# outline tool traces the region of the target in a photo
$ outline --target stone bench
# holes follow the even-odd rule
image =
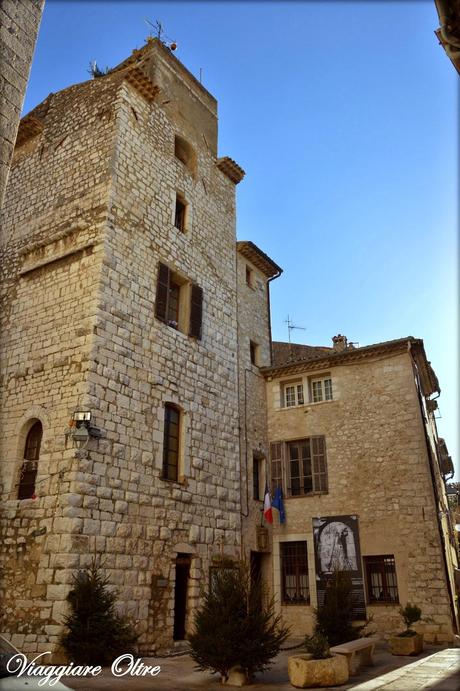
[[[374,637],[366,637],[347,642],[330,648],[331,653],[334,653],[346,656],[348,664],[349,674],[352,675],[356,670],[359,664],[366,664],[373,665],[373,654],[376,642],[379,640]],[[355,668],[354,662],[357,657],[359,660]]]

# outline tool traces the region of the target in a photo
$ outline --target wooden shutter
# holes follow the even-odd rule
[[[167,321],[167,314],[168,294],[170,278],[170,270],[166,265],[159,263],[155,309],[155,316],[162,321]]]
[[[274,442],[270,444],[270,482],[272,495],[274,495],[277,486],[281,486],[284,493],[283,472],[284,442]]]
[[[190,320],[189,335],[197,339],[201,339],[202,331],[202,314],[203,292],[202,288],[198,285],[192,284],[191,289],[191,299]]]
[[[323,492],[328,492],[328,486],[325,440],[325,437],[311,437],[311,447],[312,451],[311,454],[312,462],[313,484],[314,491]]]

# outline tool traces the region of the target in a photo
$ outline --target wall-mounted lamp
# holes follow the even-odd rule
[[[91,412],[89,411],[75,411],[73,414],[73,420],[77,425],[78,426],[78,423],[89,423],[91,419]]]
[[[87,444],[90,437],[99,438],[103,435],[99,428],[91,426],[91,412],[89,411],[78,410],[73,413],[70,434],[77,448],[84,448]]]

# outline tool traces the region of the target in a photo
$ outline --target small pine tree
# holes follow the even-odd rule
[[[265,599],[262,582],[251,579],[250,571],[245,564],[239,564],[237,568],[227,563],[223,568],[216,570],[207,590],[203,592],[203,605],[195,616],[195,633],[190,637],[191,655],[200,670],[209,669],[220,674],[227,681],[230,668],[239,667],[250,681],[255,673],[269,668],[271,660],[276,656],[289,633],[288,628],[283,625],[280,616],[274,614],[274,601]]]
[[[321,634],[326,637],[332,647],[333,646],[352,640],[356,638],[360,630],[352,626],[353,615],[352,588],[351,578],[348,572],[344,571],[336,571],[333,576],[325,592],[324,602],[322,606],[315,610],[316,620],[315,632]]]
[[[137,636],[127,621],[118,615],[115,610],[116,594],[109,589],[109,580],[101,574],[99,564],[94,560],[90,568],[76,572],[73,577],[73,589],[69,592],[67,599],[71,608],[71,613],[64,618],[67,629],[60,640],[71,661],[80,664],[108,666],[119,654],[132,652],[132,647],[137,640]]]
[[[400,607],[399,612],[405,624],[406,629],[401,636],[412,636],[417,633],[410,627],[414,624],[420,621],[422,612],[420,608],[416,605],[408,602],[404,608]]]
[[[327,638],[322,634],[317,632],[310,636],[306,636],[305,641],[305,647],[308,653],[311,654],[313,659],[325,659],[331,657],[330,648]]]

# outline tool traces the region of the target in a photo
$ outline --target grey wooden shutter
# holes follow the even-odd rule
[[[191,301],[190,318],[189,335],[197,339],[201,339],[202,331],[202,314],[203,292],[202,288],[198,285],[192,284],[191,289]]]
[[[155,309],[155,316],[162,321],[166,321],[167,317],[167,312],[168,294],[170,278],[170,270],[166,265],[159,263]]]

